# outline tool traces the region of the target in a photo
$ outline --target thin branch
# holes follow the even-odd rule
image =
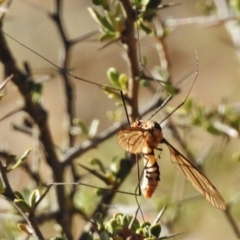
[[[131,109],[130,110],[129,114],[133,121],[139,117],[138,104],[139,82],[140,81],[137,81],[139,77],[139,61],[137,52],[137,43],[135,35],[135,31],[136,13],[133,9],[129,0],[121,0],[121,2],[125,10],[127,17],[126,16],[125,28],[123,32],[122,33],[122,42],[126,48],[128,57],[128,63],[130,72],[129,75],[130,77],[128,85],[128,96],[130,100]]]
[[[73,119],[75,118],[75,96],[73,83],[71,83],[69,76],[66,74],[68,67],[70,59],[70,51],[73,43],[69,41],[64,30],[63,23],[61,16],[63,7],[62,8],[63,2],[60,0],[55,0],[55,7],[54,11],[50,15],[51,18],[55,24],[58,31],[63,44],[63,49],[61,49],[60,68],[62,69],[61,74],[63,80],[66,99],[66,107],[68,119],[68,133],[69,145],[71,148],[74,144],[74,136],[70,133],[69,129],[71,128],[73,123]]]

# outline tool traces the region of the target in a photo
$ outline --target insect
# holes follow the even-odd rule
[[[144,158],[145,164],[144,176],[142,185],[143,193],[145,197],[151,197],[157,186],[158,182],[160,178],[160,173],[158,164],[154,155],[154,151],[160,143],[165,143],[168,147],[170,151],[171,155],[172,163],[180,170],[184,173],[187,179],[191,181],[194,187],[209,200],[212,204],[218,208],[222,209],[226,208],[224,200],[220,194],[208,179],[199,172],[187,159],[166,140],[163,136],[161,128],[159,123],[151,121],[150,120],[145,122],[140,120],[137,120],[131,124],[131,126],[124,128],[120,130],[117,136],[119,145],[124,149],[129,152],[136,154],[143,154]],[[102,86],[103,85],[97,83],[91,82],[81,78],[78,78],[67,72],[68,75],[80,80],[88,83],[93,84],[103,89],[107,88],[111,90],[116,91],[116,89],[114,88]],[[124,98],[122,91],[117,91],[123,100]],[[58,68],[60,68],[56,65],[51,63],[53,65]],[[127,107],[124,105],[125,109]]]
[[[160,124],[156,122],[148,120],[148,121],[137,120],[132,123],[130,127],[127,127],[118,132],[117,139],[119,145],[125,150],[131,153],[136,154],[143,154],[145,164],[143,180],[142,186],[141,186],[143,193],[146,198],[150,198],[155,190],[158,184],[160,177],[159,167],[156,161],[154,154],[154,149],[156,149],[159,144],[166,144],[169,149],[171,157],[171,161],[176,168],[182,172],[185,176],[200,193],[205,196],[206,199],[216,207],[222,210],[226,210],[226,205],[224,199],[218,191],[210,181],[190,162],[175,148],[163,137],[162,130]]]

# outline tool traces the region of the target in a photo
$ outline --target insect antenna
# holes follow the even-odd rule
[[[147,121],[153,118],[167,103],[171,100],[173,96],[164,86],[164,85],[169,84],[170,86],[170,83],[165,81],[160,80],[155,78],[151,72],[146,68],[142,60],[141,49],[140,38],[139,29],[140,31],[138,24],[136,25],[137,31],[137,35],[138,41],[137,46],[139,55],[139,59],[141,67],[148,73],[151,77],[168,95],[168,97],[162,101],[162,102],[155,112],[147,119]],[[198,76],[198,62],[199,64],[198,56],[197,52],[195,52],[196,56],[196,67],[194,80],[192,82],[188,92],[186,96],[182,102],[171,112],[159,123],[161,123],[171,116],[174,112],[178,110],[181,106],[183,106],[187,99],[193,87]],[[192,73],[192,72],[188,74],[189,75],[193,74]]]
[[[137,31],[137,35],[138,41],[137,45],[139,57],[139,61],[142,68],[148,73],[151,78],[152,79],[158,84],[159,84],[162,89],[168,94],[168,97],[162,102],[160,106],[155,113],[151,115],[151,117],[147,120],[149,120],[158,112],[171,100],[172,96],[172,94],[166,89],[162,83],[166,84],[170,84],[168,82],[160,80],[157,80],[153,75],[145,66],[142,60],[141,48],[140,39],[140,35],[139,31],[140,31],[138,24],[136,24]]]
[[[166,120],[167,119],[182,106],[184,105],[186,101],[189,96],[189,94],[190,94],[196,80],[198,76],[198,62],[199,64],[198,56],[197,52],[195,52],[196,56],[196,70],[194,80],[193,80],[189,89],[187,93],[187,94],[182,102],[168,114],[165,118],[161,120],[160,124]],[[151,118],[161,109],[158,109],[157,112],[154,113],[150,118]]]

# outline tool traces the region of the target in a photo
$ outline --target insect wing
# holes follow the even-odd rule
[[[220,193],[218,191],[210,181],[202,174],[200,172],[196,167],[194,167],[192,163],[191,163],[177,150],[165,139],[161,142],[164,143],[168,146],[171,156],[171,161],[176,168],[179,169],[192,184],[201,194],[205,196],[206,199],[210,202],[216,207],[222,210],[226,210],[226,205],[224,200]]]
[[[143,146],[147,143],[146,142],[144,134],[144,129],[131,127],[128,127],[118,132],[117,137],[117,141],[120,146],[126,151],[134,154],[141,153],[142,153]]]

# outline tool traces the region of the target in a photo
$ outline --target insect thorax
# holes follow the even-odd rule
[[[131,127],[137,128],[141,129],[144,133],[144,135],[147,147],[151,149],[155,149],[163,139],[162,129],[161,128],[160,124],[154,121],[147,121],[137,120],[132,123]]]

